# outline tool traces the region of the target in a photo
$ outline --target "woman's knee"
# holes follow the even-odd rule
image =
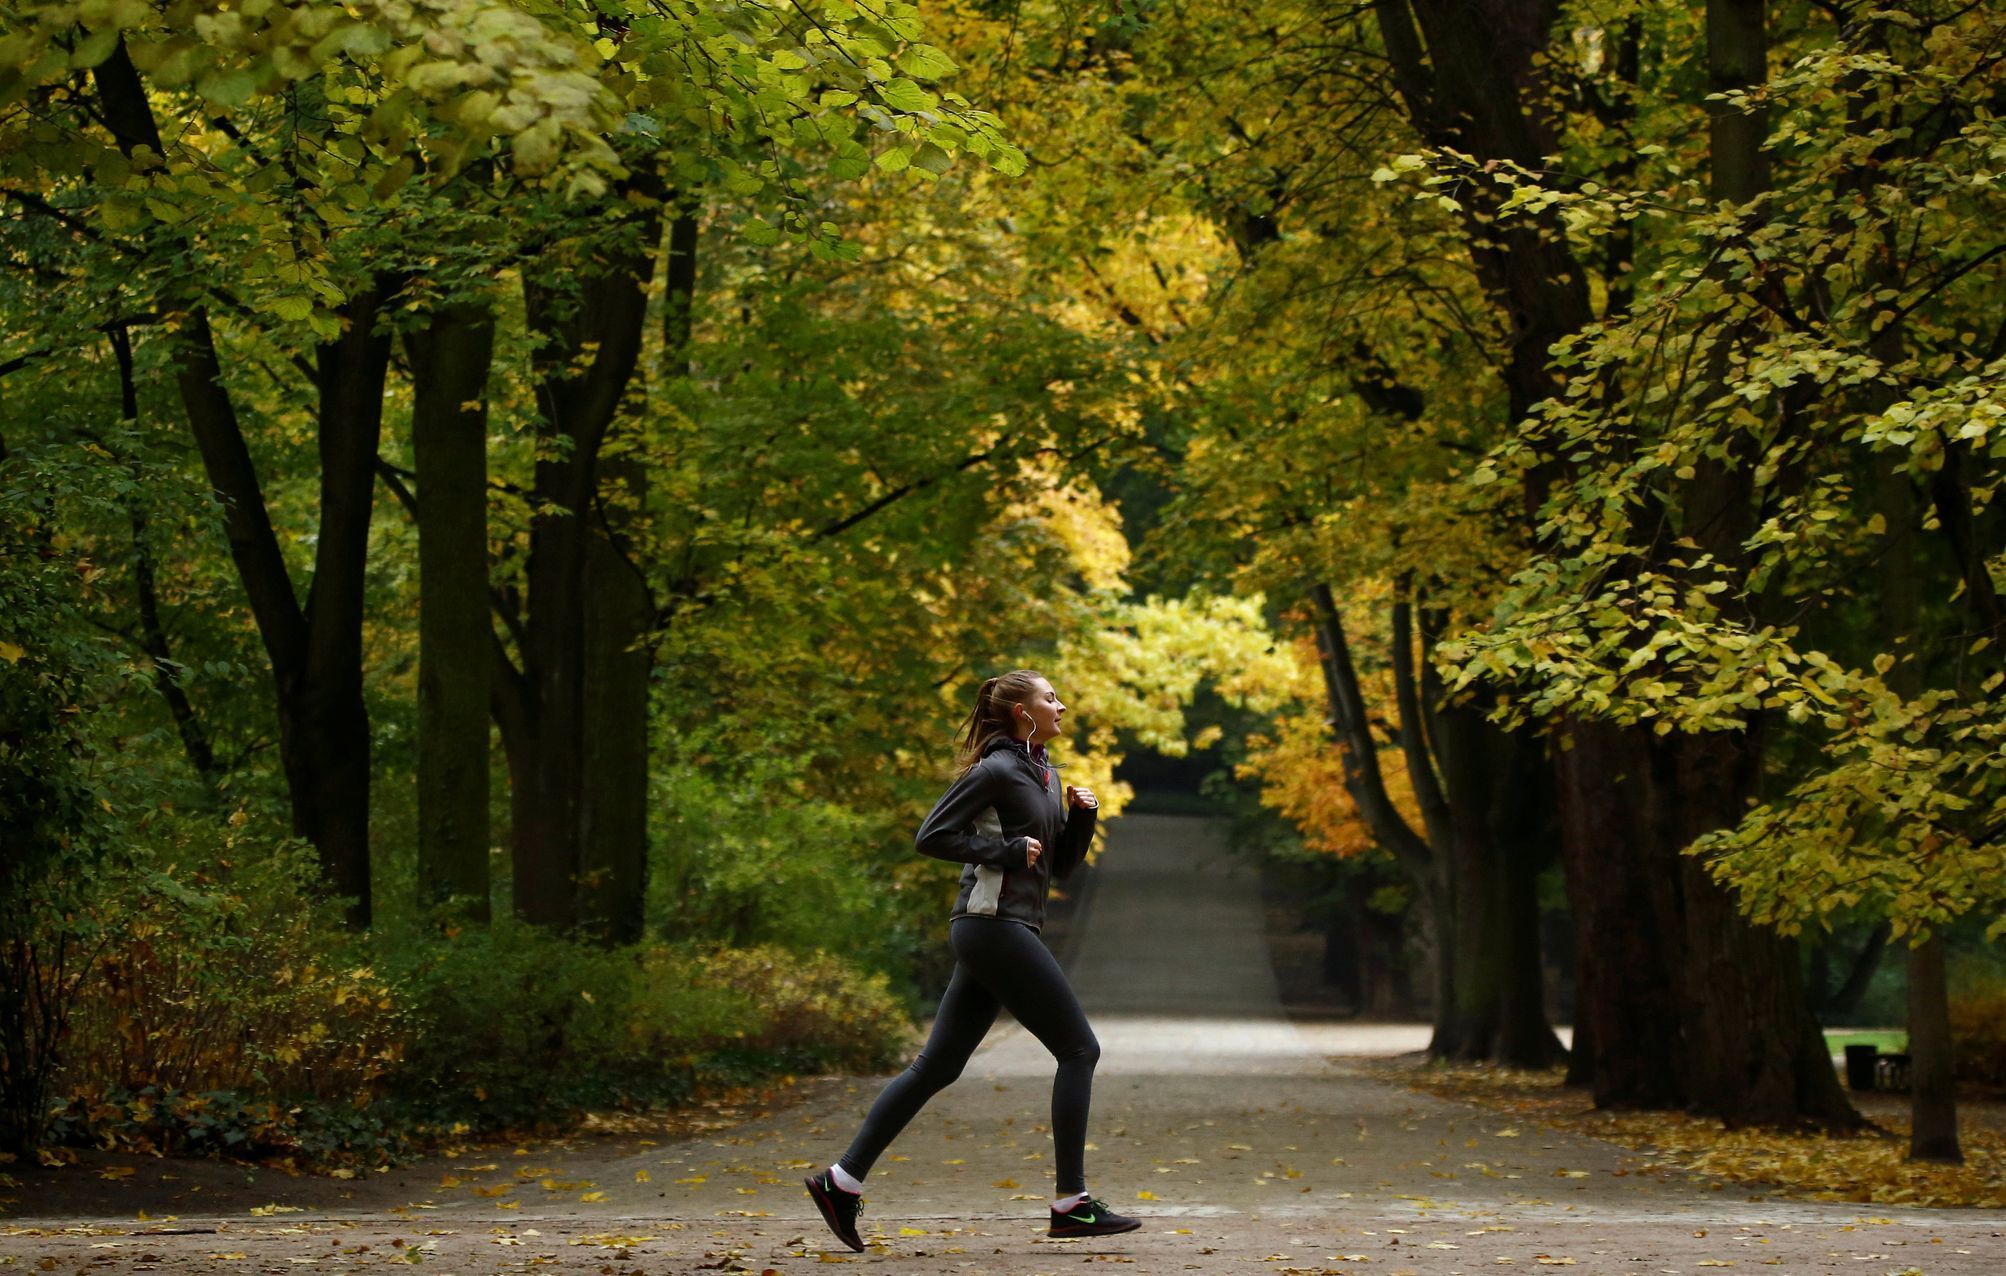
[[[913,1061],[908,1070],[916,1084],[924,1087],[930,1092],[937,1092],[953,1084],[961,1076],[964,1061],[956,1059],[934,1059],[923,1053]]]
[[[1101,1049],[1097,1038],[1089,1032],[1083,1039],[1058,1053],[1056,1057],[1060,1063],[1072,1062],[1082,1064],[1089,1069],[1096,1067],[1101,1057]]]

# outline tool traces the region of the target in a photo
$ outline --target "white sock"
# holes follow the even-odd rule
[[[837,1187],[846,1192],[853,1194],[861,1193],[862,1182],[851,1175],[839,1165],[831,1165],[829,1172],[831,1177]]]
[[[1088,1193],[1083,1190],[1076,1194],[1054,1198],[1052,1205],[1053,1212],[1066,1213],[1077,1207],[1080,1203],[1087,1199]]]

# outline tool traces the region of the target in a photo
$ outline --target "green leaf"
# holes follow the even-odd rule
[[[952,58],[936,47],[924,44],[914,44],[897,56],[896,65],[907,74],[920,79],[937,80],[956,73],[959,68]]]
[[[197,91],[208,101],[218,106],[231,107],[241,106],[250,99],[258,86],[258,77],[249,69],[213,72],[202,77],[197,85]]]
[[[879,88],[878,95],[881,101],[893,110],[905,113],[930,112],[938,106],[938,98],[909,79],[896,78]]]

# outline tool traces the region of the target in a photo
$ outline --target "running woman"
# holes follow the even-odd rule
[[[846,1153],[835,1164],[803,1181],[833,1233],[854,1252],[866,1248],[857,1228],[863,1182],[877,1159],[930,1098],[956,1079],[1003,1008],[1050,1051],[1058,1064],[1050,1109],[1057,1173],[1048,1236],[1095,1237],[1134,1231],[1141,1221],[1119,1215],[1086,1191],[1083,1162],[1092,1077],[1101,1051],[1066,977],[1040,937],[1049,881],[1068,877],[1084,859],[1093,834],[1098,801],[1089,789],[1059,785],[1044,744],[1058,735],[1065,708],[1044,676],[1019,669],[984,682],[962,738],[959,774],[915,835],[919,852],[965,865],[948,931],[956,965],[924,1048],[917,1058],[882,1090]]]

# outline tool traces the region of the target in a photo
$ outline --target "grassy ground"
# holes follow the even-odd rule
[[[1908,1038],[1906,1032],[1894,1029],[1871,1030],[1857,1029],[1835,1029],[1826,1031],[1826,1037],[1833,1057],[1840,1057],[1846,1045],[1874,1045],[1883,1053],[1899,1053],[1907,1051]]]

